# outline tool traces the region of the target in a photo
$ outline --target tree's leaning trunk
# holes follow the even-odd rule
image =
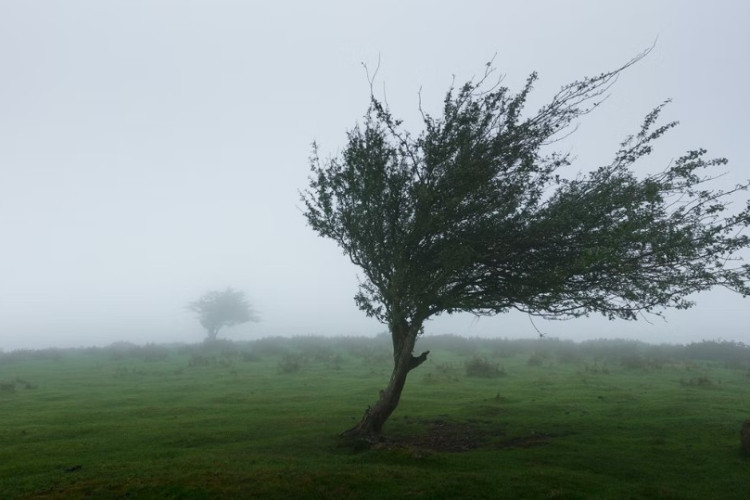
[[[352,428],[341,434],[346,439],[374,441],[381,433],[383,426],[397,406],[409,372],[425,361],[429,351],[424,352],[415,358],[412,354],[419,328],[410,327],[404,323],[392,328],[392,332],[394,352],[394,368],[388,385],[385,389],[380,391],[380,397],[375,404],[367,408],[360,422]]]

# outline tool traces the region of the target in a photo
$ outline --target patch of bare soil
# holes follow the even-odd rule
[[[403,447],[438,452],[463,452],[472,450],[487,444],[488,440],[497,436],[471,422],[454,422],[438,419],[437,420],[417,421],[412,422],[426,427],[426,433],[386,437],[381,446],[386,447]]]
[[[386,437],[376,446],[383,448],[409,448],[415,450],[420,450],[438,452],[467,452],[481,447],[506,448],[528,448],[547,444],[555,435],[544,433],[534,433],[523,436],[505,437],[505,431],[487,426],[486,422],[473,420],[456,422],[438,419],[436,420],[424,420],[412,422],[426,427],[426,433]]]
[[[418,436],[412,436],[410,445],[420,448],[443,452],[462,452],[475,449],[486,443],[488,437],[486,432],[479,429],[473,424],[466,422],[449,422],[442,420],[436,420],[428,422],[428,429],[426,434]]]

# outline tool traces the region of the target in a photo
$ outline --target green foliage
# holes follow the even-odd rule
[[[500,367],[499,364],[491,362],[485,358],[476,356],[466,361],[465,366],[466,375],[470,377],[495,378],[506,375],[505,369]]]
[[[695,377],[685,380],[681,380],[681,385],[685,386],[702,387],[711,387],[715,384],[709,377],[705,375],[700,375],[702,376]]]
[[[303,357],[299,355],[285,354],[278,363],[278,369],[279,373],[286,374],[299,372],[302,367],[303,363]]]
[[[625,139],[611,162],[579,178],[563,178],[560,170],[573,164],[570,153],[548,153],[546,146],[560,138],[574,121],[596,107],[615,77],[642,56],[616,70],[566,85],[542,109],[530,114],[524,108],[537,76],[533,73],[520,93],[490,82],[491,67],[481,79],[447,91],[441,117],[424,114],[424,129],[415,135],[402,129],[401,123],[374,95],[363,123],[351,130],[341,156],[323,161],[314,147],[310,187],[303,195],[308,223],[320,235],[335,240],[365,275],[356,302],[366,313],[393,327],[404,321],[418,329],[427,317],[445,312],[499,313],[514,309],[551,317],[571,317],[597,312],[612,318],[635,319],[639,311],[656,311],[663,307],[690,307],[689,294],[719,285],[747,294],[750,266],[732,266],[738,251],[750,245],[750,239],[740,231],[750,224],[750,206],[732,214],[728,209],[729,196],[747,188],[747,183],[724,191],[710,186],[726,159],[707,159],[703,149],[689,151],[659,172],[638,178],[632,166],[652,152],[653,143],[677,123],[658,124],[663,104],[647,115],[638,133]]]
[[[196,301],[192,302],[187,306],[189,310],[195,312],[198,316],[201,324],[208,332],[208,341],[215,341],[221,328],[258,320],[248,301],[246,300],[244,292],[228,288],[223,291],[209,291]]]
[[[452,363],[444,362],[435,365],[433,370],[427,373],[424,378],[425,381],[431,383],[442,384],[450,382],[459,382],[459,371]]]
[[[541,366],[544,362],[546,357],[544,353],[538,352],[533,352],[527,361],[527,365],[530,366]]]

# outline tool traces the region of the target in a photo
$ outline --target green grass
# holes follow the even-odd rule
[[[411,374],[400,406],[386,426],[387,442],[359,453],[341,446],[336,435],[354,423],[389,377],[388,355],[381,344],[300,340],[217,345],[213,350],[196,346],[158,346],[0,354],[0,498],[680,498],[746,498],[750,479],[750,460],[739,454],[739,427],[750,415],[750,373],[746,366],[641,354],[628,358],[612,352],[538,352],[535,345],[494,350],[480,343],[433,347],[430,360]],[[466,377],[466,362],[478,356],[502,368],[500,376]]]

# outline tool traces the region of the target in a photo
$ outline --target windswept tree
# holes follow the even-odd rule
[[[537,76],[534,72],[518,94],[490,80],[493,70],[489,63],[483,77],[447,91],[440,117],[422,113],[424,128],[415,135],[406,131],[384,103],[372,95],[364,121],[348,132],[348,140],[340,156],[321,161],[317,145],[312,149],[310,185],[302,194],[307,222],[321,236],[335,240],[364,275],[355,301],[365,313],[388,325],[393,345],[393,371],[388,385],[347,436],[367,439],[376,436],[397,406],[409,372],[424,362],[429,352],[414,356],[413,350],[426,320],[442,313],[496,314],[516,310],[549,318],[570,318],[599,313],[609,318],[635,319],[643,312],[659,313],[664,308],[689,308],[692,294],[720,285],[745,295],[749,292],[750,267],[739,259],[738,252],[749,246],[750,240],[742,232],[750,223],[750,204],[732,209],[729,202],[747,188],[747,183],[719,191],[713,184],[727,160],[707,158],[704,149],[692,150],[649,175],[637,176],[632,166],[650,154],[654,142],[677,123],[658,123],[663,104],[647,115],[638,133],[625,139],[611,162],[571,179],[562,174],[574,159],[567,153],[553,152],[553,144],[569,132],[572,124],[599,104],[616,77],[644,54],[618,69],[566,85],[541,109],[530,113],[524,108]]]
[[[229,287],[223,291],[209,291],[199,299],[187,305],[188,309],[197,314],[201,324],[207,331],[208,335],[207,340],[216,340],[219,331],[223,328],[258,320],[250,304],[245,297],[244,292],[235,290]]]

